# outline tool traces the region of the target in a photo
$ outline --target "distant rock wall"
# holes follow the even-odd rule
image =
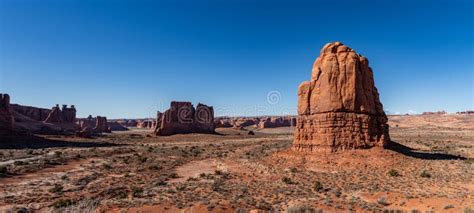
[[[292,117],[286,117],[271,117],[264,119],[261,120],[258,125],[258,128],[271,128],[284,127],[288,127],[295,126],[296,124],[296,118]]]
[[[46,120],[47,116],[50,114],[51,110],[51,109],[40,108],[36,107],[19,105],[20,104],[11,104],[12,110],[13,110],[33,120],[38,121],[42,121]]]
[[[195,109],[191,102],[181,102],[173,101],[170,105],[170,109],[166,110],[164,113],[158,112],[156,121],[155,134],[159,136],[164,136],[177,134],[198,133],[208,133],[210,134],[215,133],[214,118],[214,114],[213,107],[198,103]]]
[[[216,128],[227,128],[232,127],[237,128],[253,126],[259,128],[270,128],[285,127],[289,127],[296,126],[296,116],[258,116],[256,117],[220,117],[215,119],[214,121]]]

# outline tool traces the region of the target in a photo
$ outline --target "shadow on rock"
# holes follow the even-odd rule
[[[390,145],[386,148],[393,151],[400,153],[404,155],[420,159],[429,160],[466,160],[466,158],[465,157],[448,154],[442,153],[437,153],[422,151],[416,150],[409,147],[401,144],[394,141],[391,141]]]

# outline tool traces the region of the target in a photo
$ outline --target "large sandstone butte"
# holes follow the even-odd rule
[[[155,130],[155,134],[159,136],[165,136],[177,134],[198,133],[206,133],[211,134],[215,133],[214,118],[214,114],[213,107],[198,103],[195,109],[191,102],[180,102],[172,101],[170,105],[170,109],[166,110],[164,113],[158,112]]]
[[[322,49],[320,55],[316,60],[313,66],[311,80],[302,83],[298,89],[298,115],[293,149],[304,151],[327,151],[332,152],[342,150],[370,148],[375,146],[386,147],[390,141],[388,130],[387,119],[380,101],[378,92],[374,84],[373,73],[366,58],[340,42],[333,42],[325,45]]]

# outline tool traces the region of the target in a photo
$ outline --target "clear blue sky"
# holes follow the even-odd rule
[[[1,0],[0,5],[0,93],[10,93],[12,102],[49,108],[55,104],[76,104],[79,116],[104,115],[113,118],[153,117],[157,110],[166,110],[171,100],[186,100],[214,105],[217,115],[296,114],[297,88],[300,82],[310,79],[312,64],[324,44],[333,41],[341,41],[368,58],[373,69],[377,87],[386,111],[397,112],[446,110],[451,112],[473,109],[473,59],[473,2],[468,0],[422,1],[289,1],[226,0],[222,1],[130,1],[18,0]],[[267,101],[267,93],[277,91],[279,102]]]

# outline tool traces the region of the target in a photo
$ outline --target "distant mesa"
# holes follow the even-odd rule
[[[213,134],[215,133],[214,118],[214,114],[213,107],[199,103],[195,109],[191,102],[183,102],[171,101],[170,108],[163,113],[157,112],[156,126],[154,131],[157,136],[167,136],[177,134],[200,133]]]
[[[375,146],[386,147],[390,141],[388,120],[379,99],[379,95],[374,83],[373,73],[366,58],[340,42],[333,42],[325,45],[322,49],[319,56],[313,64],[311,80],[301,83],[298,89],[298,113],[293,149],[301,151],[322,151],[331,152],[344,150],[370,148]]]

